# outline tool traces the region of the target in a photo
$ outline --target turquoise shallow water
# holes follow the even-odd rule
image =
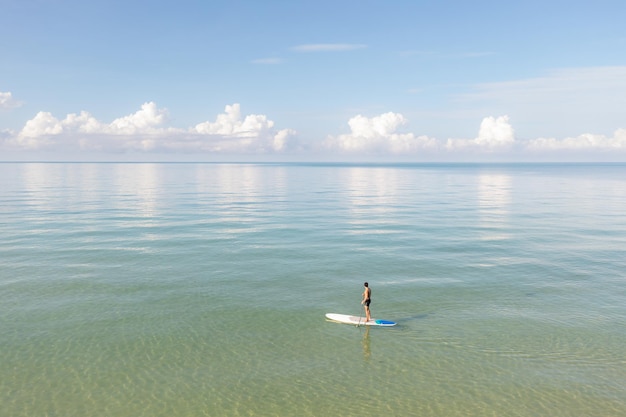
[[[397,416],[626,416],[626,165],[446,165],[182,164],[5,164],[0,166],[0,416]],[[373,287],[373,316],[398,321],[398,327],[366,329],[324,321],[325,312],[360,314],[360,295],[365,279]]]

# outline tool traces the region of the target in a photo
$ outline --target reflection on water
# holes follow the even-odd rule
[[[33,207],[43,210],[59,209],[74,210],[83,210],[91,205],[102,202],[107,202],[111,208],[132,212],[143,218],[150,218],[155,216],[158,205],[158,191],[163,186],[159,173],[163,171],[155,164],[140,164],[136,165],[116,164],[66,164],[58,165],[33,163],[20,165],[21,189],[30,196],[29,201]],[[111,188],[104,190],[100,187],[102,183],[110,181]],[[110,195],[115,195],[120,198],[111,198]]]
[[[216,176],[213,182],[215,183],[217,191],[225,203],[253,203],[258,202],[259,194],[259,190],[262,189],[262,177],[259,172],[260,168],[255,166],[247,165],[221,165],[214,171]]]
[[[158,201],[158,190],[162,188],[161,179],[159,175],[160,170],[156,164],[127,165],[123,164],[114,166],[114,186],[118,194],[122,197],[118,202],[117,209],[126,210],[134,208],[136,215],[141,218],[150,219],[157,215]]]
[[[398,203],[397,199],[398,189],[403,180],[399,176],[401,171],[382,168],[354,167],[350,168],[346,176],[346,189],[348,197],[349,224],[356,227],[349,232],[356,234],[365,233],[389,233],[390,229],[380,226],[387,226],[397,223],[393,214],[397,211]]]
[[[284,168],[268,170],[261,166],[249,165],[232,165],[226,164],[213,167],[203,174],[204,187],[209,187],[209,193],[215,196],[215,200],[211,202],[214,206],[208,209],[218,216],[214,221],[223,223],[230,226],[220,230],[225,235],[232,236],[259,231],[262,226],[262,218],[268,214],[262,208],[268,203],[274,203],[277,195],[282,195],[285,191],[287,180]],[[213,175],[208,177],[207,173]],[[272,178],[267,178],[268,174]]]
[[[43,164],[24,164],[20,166],[21,181],[22,187],[21,191],[23,195],[27,200],[30,207],[42,210],[51,210],[55,195],[58,195],[61,190],[46,186],[47,182],[57,176],[57,170],[51,170],[49,165]]]
[[[509,239],[509,235],[499,230],[507,226],[510,212],[511,200],[511,179],[509,175],[489,173],[485,174],[484,173],[478,176],[478,208],[480,216],[481,225],[486,231],[482,239],[489,240],[498,240]]]
[[[370,327],[368,326],[364,326],[365,328],[362,341],[363,349],[364,360],[368,362],[371,358],[371,344],[369,332],[370,332]]]

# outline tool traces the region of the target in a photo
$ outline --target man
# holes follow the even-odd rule
[[[364,285],[363,299],[361,303],[364,307],[366,316],[366,322],[371,320],[370,310],[371,298],[371,290],[368,285],[368,282],[365,282]]]

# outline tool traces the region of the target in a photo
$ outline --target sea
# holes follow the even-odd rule
[[[626,164],[448,164],[178,163],[15,163],[0,163],[0,417],[383,416],[549,416],[626,417]],[[372,317],[397,322],[394,328],[346,325],[325,320],[325,313],[362,315],[361,296],[365,280],[372,290]]]

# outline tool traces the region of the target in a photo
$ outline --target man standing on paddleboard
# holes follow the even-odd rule
[[[364,285],[363,299],[361,303],[364,307],[366,316],[366,322],[370,321],[371,319],[370,311],[371,297],[371,290],[369,287],[368,282],[365,282]]]

